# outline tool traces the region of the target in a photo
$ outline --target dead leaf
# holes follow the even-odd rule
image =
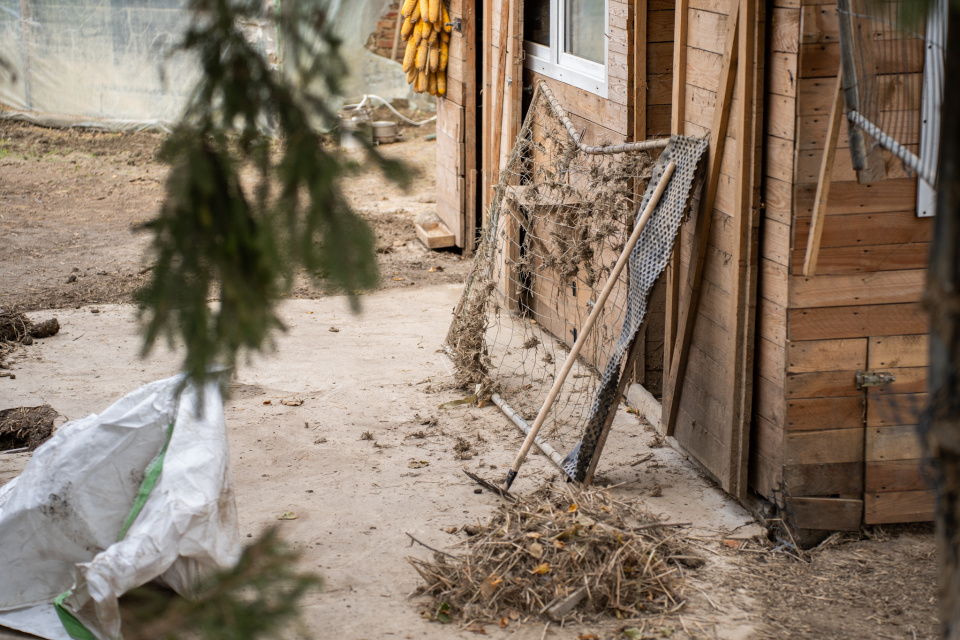
[[[496,591],[496,587],[504,581],[495,575],[491,575],[485,578],[481,584],[480,590],[482,598],[486,600],[490,599]]]
[[[563,541],[559,540],[554,540],[553,545],[556,549],[560,550],[564,549],[566,545]]]
[[[578,640],[599,640],[598,636],[595,635],[591,633],[584,633],[586,634],[582,634],[578,635]]]
[[[519,619],[520,615],[516,610],[511,610],[508,614],[509,618],[513,621],[515,621]]]
[[[272,405],[272,401],[270,400],[265,400],[264,402],[263,400],[263,405]]]
[[[544,575],[550,571],[550,564],[545,562],[538,565],[530,572],[537,575]]]
[[[568,512],[572,513],[577,511],[578,509],[578,505],[576,504],[571,504],[571,505],[568,510]]]
[[[459,528],[455,526],[445,529],[445,532],[449,534],[454,534],[458,532]]]
[[[299,516],[294,513],[290,511],[286,511],[276,517],[279,520],[293,520],[298,519]]]
[[[329,332],[333,332],[335,333],[340,332],[340,329],[336,327],[331,326],[329,329]]]
[[[729,548],[737,550],[743,546],[743,541],[739,540],[732,539],[724,540],[724,545]]]
[[[414,469],[423,468],[429,466],[429,462],[421,460],[421,461],[413,460],[408,463],[408,467]]]
[[[301,406],[304,401],[300,398],[290,398],[288,399],[282,399],[281,404],[288,406]]]
[[[502,617],[499,622],[500,629],[501,628],[505,628],[509,625],[510,621],[508,617]]]
[[[393,280],[396,281],[403,281],[406,279],[403,277],[394,277]]]
[[[531,556],[538,560],[542,558],[544,553],[544,548],[542,544],[535,542],[530,545],[528,549]]]
[[[541,538],[541,534],[537,532],[528,532],[526,535],[527,538],[535,539],[539,539]]]

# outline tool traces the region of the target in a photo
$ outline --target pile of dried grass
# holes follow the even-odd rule
[[[466,622],[491,622],[512,614],[525,617],[546,615],[556,620],[581,619],[606,613],[621,618],[677,610],[683,603],[681,578],[686,567],[702,565],[702,560],[690,554],[679,529],[660,522],[631,503],[615,499],[604,489],[577,490],[567,486],[548,485],[531,495],[501,505],[486,525],[470,528],[475,534],[460,544],[466,552],[457,556],[434,553],[434,560],[408,559],[426,582],[419,590],[435,599],[434,610],[450,617],[459,615]]]
[[[0,410],[0,451],[26,448],[32,451],[52,436],[55,421],[59,414],[50,405],[43,405],[34,407],[22,407]]]

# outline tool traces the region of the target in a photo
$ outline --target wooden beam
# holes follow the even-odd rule
[[[492,136],[491,181],[488,188],[492,194],[499,180],[501,144],[503,129],[503,116],[505,96],[504,90],[506,71],[506,53],[509,28],[510,0],[502,0],[500,8],[500,32],[496,90],[492,98],[497,102],[494,106],[494,116],[491,129]]]
[[[687,41],[689,0],[676,0],[673,65],[673,87],[671,125],[671,134],[684,134],[686,73]]]
[[[701,199],[693,242],[693,250],[685,290],[681,292],[677,328],[678,332],[671,353],[670,373],[664,388],[664,424],[666,436],[674,435],[688,356],[700,291],[706,252],[716,196],[729,116],[738,57],[738,41],[740,0],[733,0],[731,4],[722,68],[718,86],[717,99],[711,131],[707,169],[705,197]]]
[[[737,160],[734,211],[736,234],[733,255],[735,262],[734,290],[731,296],[731,314],[734,324],[730,371],[733,375],[732,412],[730,422],[729,478],[724,478],[725,489],[739,498],[747,495],[750,423],[752,419],[754,346],[757,283],[758,213],[756,187],[759,176],[760,159],[756,137],[763,135],[759,125],[763,118],[757,104],[757,95],[762,96],[762,78],[757,67],[757,0],[742,0],[739,14],[738,61],[738,83],[741,88],[737,113]]]
[[[636,0],[632,3],[633,11],[633,27],[628,38],[628,51],[633,51],[632,91],[629,98],[633,100],[632,119],[632,141],[638,141],[647,140],[647,124],[646,120],[647,98],[647,72],[646,67],[647,57],[646,53],[647,39],[647,12],[648,4],[647,0]]]
[[[672,72],[673,76],[671,119],[671,134],[681,135],[684,133],[686,82],[687,39],[689,18],[689,0],[676,0],[674,17],[675,23]],[[676,242],[670,262],[666,269],[666,287],[664,343],[664,373],[669,372],[673,361],[673,346],[677,330],[677,317],[680,301],[679,293],[680,277],[680,242]],[[665,395],[666,389],[665,385],[662,389]]]
[[[821,163],[813,213],[808,239],[803,268],[803,275],[809,277],[815,275],[827,205],[831,184],[831,179],[837,148],[837,143],[844,112],[843,103],[843,78],[841,69],[837,76],[834,100],[832,105],[824,152]]]

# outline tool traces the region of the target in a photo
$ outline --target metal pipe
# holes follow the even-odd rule
[[[491,399],[514,424],[525,434],[529,434],[530,428],[529,424],[504,400],[497,394],[493,394]],[[562,465],[565,458],[539,436],[534,439],[534,444],[556,465],[559,470],[563,471]]]

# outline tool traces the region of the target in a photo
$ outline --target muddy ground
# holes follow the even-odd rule
[[[283,535],[304,552],[303,564],[324,576],[325,590],[307,599],[306,638],[424,638],[475,637],[475,633],[423,619],[424,600],[408,597],[418,579],[403,557],[429,553],[409,546],[406,532],[446,550],[464,536],[445,532],[488,517],[497,498],[475,493],[458,469],[466,464],[482,475],[499,476],[520,443],[517,433],[494,407],[438,410],[440,404],[465,395],[452,387],[445,358],[436,352],[469,265],[454,252],[428,252],[417,243],[412,224],[418,214],[432,208],[434,144],[408,129],[408,142],[383,147],[386,154],[403,158],[423,171],[412,191],[403,194],[370,171],[348,178],[345,188],[359,211],[374,225],[379,237],[382,290],[369,295],[361,318],[350,315],[344,302],[308,285],[299,288],[284,311],[289,330],[274,354],[255,359],[239,371],[226,409],[242,534],[254,536],[288,509],[300,517],[282,524]],[[0,378],[0,408],[49,404],[70,419],[98,411],[135,386],[176,372],[178,356],[167,353],[141,362],[131,294],[146,278],[148,238],[130,229],[152,217],[161,201],[165,168],[153,159],[160,136],[49,130],[0,121],[0,309],[29,311],[40,320],[54,308],[64,327],[62,334],[17,351],[12,367],[18,378]],[[855,535],[836,536],[800,558],[746,525],[751,519],[676,452],[660,445],[651,427],[621,409],[599,475],[617,491],[667,519],[699,523],[686,532],[708,563],[686,577],[689,602],[672,616],[629,621],[588,622],[561,629],[534,619],[485,626],[487,636],[507,638],[615,638],[634,628],[645,638],[936,638],[936,563],[930,526],[873,527]],[[556,476],[542,456],[533,456],[517,489],[525,493]],[[14,476],[30,456],[0,454],[0,484]],[[459,437],[472,443],[472,459],[465,463],[454,451]],[[293,409],[278,402],[293,394],[306,400]],[[409,460],[429,460],[428,468],[411,469]]]

